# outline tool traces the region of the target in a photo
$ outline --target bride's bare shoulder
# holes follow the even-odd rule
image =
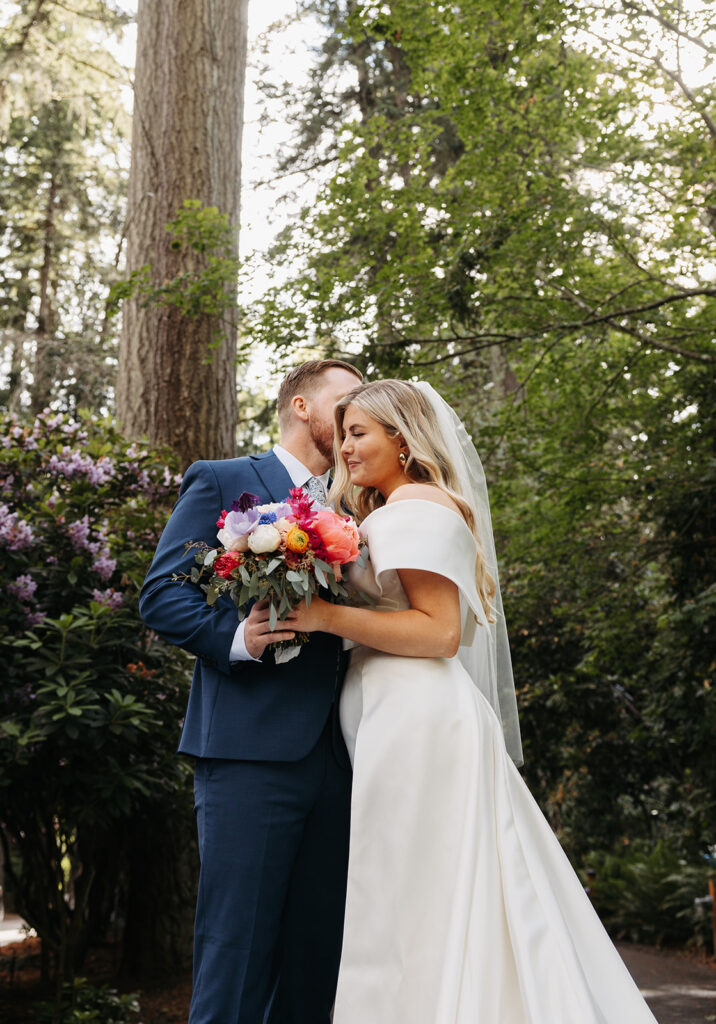
[[[460,514],[460,510],[454,500],[438,486],[426,483],[406,483],[395,489],[387,499],[386,504],[390,504],[401,500],[416,499],[430,501],[444,506]]]

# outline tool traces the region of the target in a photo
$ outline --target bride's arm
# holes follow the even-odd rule
[[[301,604],[291,617],[291,628],[297,631],[321,631],[333,634],[390,654],[419,657],[452,657],[457,653],[460,637],[460,610],[458,588],[452,581],[438,574],[421,570],[399,570],[399,576],[411,607],[402,611],[384,612],[372,609],[337,605],[314,598],[309,606]]]

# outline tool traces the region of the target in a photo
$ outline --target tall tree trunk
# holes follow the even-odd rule
[[[189,800],[185,806],[151,819],[138,815],[126,834],[128,855],[126,922],[120,971],[125,977],[133,979],[150,979],[165,976],[187,966],[191,959],[193,923],[199,865],[195,821]]]
[[[31,411],[38,415],[48,404],[51,397],[53,378],[52,344],[54,331],[54,319],[51,298],[51,278],[54,253],[55,231],[55,212],[57,200],[57,180],[54,166],[51,171],[43,229],[44,238],[43,251],[43,261],[40,272],[39,313],[38,311],[32,388],[31,393]]]
[[[155,285],[173,279],[177,274],[193,270],[183,252],[172,250],[165,225],[175,217],[185,199],[196,199],[228,215],[234,234],[234,255],[238,252],[239,204],[248,0],[139,0],[138,33],[127,237],[127,260],[130,271],[151,263]],[[219,326],[211,316],[185,317],[173,306],[142,306],[135,298],[125,303],[117,397],[119,418],[126,433],[134,436],[146,434],[152,442],[171,446],[187,464],[197,458],[228,457],[234,455],[236,419],[235,322]],[[225,334],[220,346],[212,352],[207,348],[218,328]]]
[[[24,373],[26,366],[26,350],[28,339],[27,324],[33,293],[25,275],[16,285],[16,311],[9,317],[5,335],[10,345],[10,364],[7,381],[7,408],[10,413],[19,413],[21,409],[23,391],[26,384]]]

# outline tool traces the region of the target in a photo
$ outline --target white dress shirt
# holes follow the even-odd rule
[[[314,474],[306,467],[288,450],[277,444],[273,447],[273,451],[288,473],[295,487],[302,487]],[[260,659],[252,657],[247,650],[244,638],[246,619],[239,623],[231,645],[229,658],[230,662],[251,660],[260,662]],[[327,493],[330,469],[318,477],[322,482]]]

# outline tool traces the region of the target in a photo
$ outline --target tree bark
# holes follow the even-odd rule
[[[173,974],[191,962],[193,921],[199,863],[194,816],[190,805],[151,820],[138,816],[133,827],[128,830],[128,859],[126,917],[120,973],[127,979],[153,979]]]
[[[54,165],[51,170],[43,229],[44,238],[43,251],[43,261],[40,271],[39,311],[37,317],[37,323],[33,375],[33,383],[31,389],[31,410],[36,416],[48,405],[51,397],[53,378],[52,344],[54,332],[54,318],[51,297],[51,278],[54,256],[55,232],[55,215],[57,199],[57,185],[56,170]]]
[[[186,254],[172,250],[165,225],[175,217],[185,199],[196,199],[227,214],[233,231],[234,255],[238,253],[239,204],[248,0],[140,0],[127,232],[127,262],[130,271],[150,263],[155,286],[197,268],[188,265]],[[236,424],[235,313],[219,325],[212,316],[184,317],[174,306],[142,306],[137,297],[125,303],[121,343],[117,400],[119,420],[129,436],[147,435],[153,443],[168,445],[179,454],[185,465],[199,458],[231,457],[234,453]],[[210,352],[208,345],[220,330],[225,335],[218,348]]]

